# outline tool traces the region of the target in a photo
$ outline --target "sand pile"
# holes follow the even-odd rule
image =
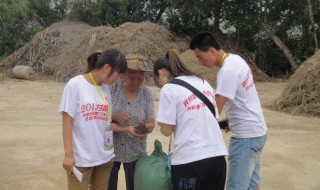
[[[2,66],[6,71],[18,65],[24,65],[32,67],[37,73],[50,74],[50,75],[54,74],[55,70],[48,62],[48,59],[53,58],[60,54],[72,44],[82,38],[86,34],[83,32],[93,27],[84,23],[78,22],[64,22],[60,23],[56,23],[42,31],[38,32],[32,39],[21,48],[16,51],[8,57],[2,62]],[[62,60],[55,60],[58,62]]]
[[[111,48],[116,48],[126,54],[131,53],[140,53],[146,56],[150,61],[150,65],[157,58],[164,55],[169,48],[175,48],[181,51],[185,51],[188,47],[187,40],[173,35],[164,27],[150,22],[134,23],[125,23],[116,28],[108,26],[92,27],[84,23],[65,21],[56,23],[44,30],[37,33],[30,42],[15,52],[2,62],[2,67],[7,70],[12,68],[17,65],[26,65],[32,67],[37,73],[48,74],[54,77],[54,79],[61,81],[65,81],[74,76],[83,72],[86,67],[86,57],[95,51]]]
[[[278,101],[276,101],[274,106],[273,106],[276,110],[280,110],[288,112],[292,114],[297,114],[313,116],[320,116],[320,50],[315,55],[310,58],[303,63],[290,78],[287,85]]]
[[[111,48],[115,48],[126,54],[133,53],[139,53],[145,55],[149,60],[151,68],[153,63],[157,58],[163,57],[169,48],[175,48],[182,53],[182,57],[184,61],[190,69],[201,75],[211,83],[214,87],[217,70],[213,69],[209,69],[196,64],[197,60],[188,46],[190,39],[177,37],[171,33],[163,26],[149,22],[135,23],[125,23],[115,28],[108,26],[92,27],[87,24],[79,22],[63,21],[52,25],[44,30],[39,32],[24,46],[16,51],[3,61],[1,67],[8,71],[17,65],[24,65],[29,66],[38,74],[44,74],[58,81],[66,81],[76,75],[83,73],[87,67],[86,59],[90,54],[98,50],[102,51]],[[224,42],[224,49],[229,52],[237,53],[247,60],[255,76],[260,81],[265,81],[270,79],[255,65],[254,58],[254,54],[241,49],[236,50],[234,45],[217,33],[217,39]],[[150,76],[146,81],[152,82]]]

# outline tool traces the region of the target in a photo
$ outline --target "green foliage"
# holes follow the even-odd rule
[[[53,23],[59,21],[63,19],[67,11],[67,7],[68,3],[67,0],[54,0],[56,1],[48,0],[27,0],[26,3],[28,16],[30,17],[30,20],[38,22],[42,27],[47,27],[51,25]]]
[[[189,10],[185,9],[183,11],[179,12],[172,10],[172,11],[168,13],[168,17],[167,21],[169,26],[169,29],[177,34],[182,35],[191,35],[198,31],[199,30],[208,29],[209,27],[209,20],[198,10],[200,9],[193,9]]]
[[[172,1],[170,0],[147,0],[149,1],[145,1],[145,7],[144,9],[146,17],[145,15],[145,17],[152,22],[162,22],[163,20],[163,15],[172,5]]]
[[[75,20],[82,21],[87,23],[93,26],[104,25],[104,24],[99,15],[100,13],[99,9],[99,5],[96,1],[86,0],[75,0],[71,5],[71,7],[69,17],[70,19]]]
[[[0,55],[5,55],[9,54],[16,49],[22,46],[31,36],[33,34],[32,31],[27,30],[27,21],[25,13],[25,10],[21,7],[19,3],[16,3],[12,2],[10,3],[0,3]]]
[[[85,22],[93,26],[108,25],[115,27],[120,25],[126,22],[140,22],[148,20],[155,22],[160,21],[161,17],[165,10],[170,4],[170,0],[161,0],[155,1],[149,0],[145,1],[135,0],[110,0],[106,1],[102,0],[75,0],[71,5],[70,15],[69,15],[71,19]]]
[[[257,66],[261,69],[268,75],[272,77],[278,77],[283,76],[288,77],[289,74],[292,74],[290,64],[287,63],[287,60],[283,53],[269,38],[265,38],[258,42],[257,47],[258,47],[256,51],[255,52],[256,58],[257,56],[256,62]]]
[[[35,33],[42,28],[45,28],[53,23],[63,19],[68,11],[68,0],[24,0],[26,1],[20,0],[1,1],[0,6],[0,55],[8,55],[26,43],[32,36]]]
[[[111,25],[112,26],[118,26],[125,22],[141,22],[145,20],[146,20],[146,18],[143,10],[144,6],[144,2],[142,1],[136,1],[124,0],[120,1],[116,0],[111,0],[107,2],[103,8],[103,16],[105,17],[105,21],[106,23]]]
[[[283,53],[267,35],[263,29],[261,24],[267,19],[267,23],[271,29],[291,51],[300,64],[314,53],[315,43],[313,37],[313,32],[308,12],[306,0],[200,0],[196,1],[186,0],[177,0],[173,1],[167,0],[2,0],[0,3],[0,55],[4,56],[8,55],[29,40],[36,31],[49,26],[53,23],[65,19],[77,20],[85,22],[93,26],[109,25],[115,27],[119,26],[125,22],[141,22],[149,20],[164,25],[177,35],[193,35],[197,32],[203,30],[210,30],[215,31],[222,26],[224,31],[227,31],[228,37],[239,43],[238,45],[255,53],[257,58],[257,63],[268,75],[275,76],[289,73],[290,69],[290,65]],[[320,0],[312,0],[314,16],[315,21],[318,25],[318,37],[320,33]]]
[[[167,12],[167,17],[166,21],[168,22],[169,29],[177,34],[182,35],[194,35],[197,31],[206,30],[213,26],[217,23],[219,26],[220,17],[220,13],[222,4],[221,0],[208,1],[210,0],[204,1],[206,0],[194,1],[178,0],[173,2],[172,6]]]
[[[285,74],[290,70],[290,66],[289,62],[278,47],[265,35],[261,25],[266,17],[268,24],[272,30],[292,52],[298,62],[303,62],[306,58],[311,56],[314,52],[314,44],[307,6],[307,1],[303,0],[255,0],[237,1],[233,0],[225,3],[225,8],[223,14],[223,20],[227,21],[225,27],[234,27],[236,30],[231,31],[229,35],[235,39],[247,49],[254,52],[256,54],[258,65],[267,73],[272,76],[275,76]],[[314,12],[319,16],[319,2],[314,0]]]

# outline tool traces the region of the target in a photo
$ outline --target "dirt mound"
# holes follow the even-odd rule
[[[86,24],[79,22],[63,22],[54,24],[46,29],[37,33],[30,42],[15,52],[2,62],[2,67],[9,69],[17,65],[26,65],[30,66],[38,73],[51,74],[57,80],[65,81],[74,76],[83,72],[86,67],[86,57],[95,51],[115,48],[126,54],[131,53],[140,53],[146,56],[150,61],[150,65],[157,58],[164,55],[169,48],[175,48],[181,51],[185,51],[188,47],[186,39],[179,38],[173,35],[164,27],[150,22],[134,23],[125,23],[116,28],[108,26],[92,27]]]
[[[203,76],[214,87],[217,69],[209,69],[194,63],[198,62],[188,47],[190,39],[186,38],[180,38],[172,34],[163,26],[149,22],[135,23],[125,23],[115,28],[109,26],[91,27],[90,25],[80,22],[63,21],[52,25],[44,30],[39,32],[24,46],[12,54],[1,63],[5,70],[10,71],[15,65],[26,65],[32,67],[37,74],[43,74],[51,76],[54,80],[65,81],[74,76],[84,72],[87,66],[86,59],[92,52],[111,48],[115,48],[121,51],[125,54],[138,53],[145,55],[149,59],[150,67],[152,67],[152,62],[158,58],[164,56],[166,52],[169,48],[175,48],[181,52],[185,52],[181,56],[190,69]],[[243,50],[236,50],[235,46],[226,39],[223,38],[223,34],[215,33],[218,40],[226,46],[225,50],[229,52],[236,52],[247,60],[256,78],[260,81],[265,81],[270,79],[255,65],[254,58],[254,54]],[[153,81],[149,76],[147,82]]]
[[[278,101],[275,102],[275,106],[273,106],[276,110],[280,110],[288,112],[292,114],[310,115],[315,116],[320,116],[320,50],[315,55],[310,58],[303,63],[290,78],[287,85]]]
[[[65,21],[67,22],[56,23],[52,25],[44,30],[39,32],[27,43],[21,48],[16,51],[8,57],[2,62],[2,66],[6,70],[10,69],[17,65],[26,65],[31,67],[38,73],[50,74],[54,74],[55,70],[51,68],[53,67],[46,61],[51,58],[54,58],[58,55],[64,51],[62,50],[69,48],[70,44],[74,43],[84,35],[86,34],[83,32],[91,28],[93,28],[87,24],[79,22],[69,22]],[[62,60],[56,60],[57,63]]]

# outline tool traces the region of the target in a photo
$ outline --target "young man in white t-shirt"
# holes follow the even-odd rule
[[[266,140],[266,133],[267,129],[262,110],[250,67],[240,56],[233,54],[228,54],[222,50],[212,34],[208,32],[198,32],[193,38],[190,44],[190,48],[194,51],[195,56],[199,59],[199,63],[207,67],[220,67],[217,77],[216,101],[220,114],[224,106],[225,106],[230,128],[232,135],[229,147],[229,167],[227,181],[227,190],[245,190],[249,189],[260,190],[260,156]]]

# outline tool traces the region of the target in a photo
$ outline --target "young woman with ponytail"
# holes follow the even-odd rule
[[[226,173],[226,163],[225,158],[227,151],[220,128],[216,119],[212,113],[200,99],[192,92],[183,86],[171,83],[174,80],[179,79],[189,84],[204,94],[216,109],[215,94],[209,83],[186,67],[179,56],[179,54],[176,50],[172,49],[167,52],[166,56],[156,61],[154,65],[154,79],[157,86],[161,88],[158,114],[156,119],[161,128],[161,133],[166,136],[174,135],[173,148],[174,149],[171,161],[171,171],[173,190],[184,190],[188,189],[203,190],[224,190]]]
[[[90,55],[87,59],[88,66],[86,71],[83,75],[79,75],[69,80],[64,89],[61,100],[59,112],[63,117],[63,138],[65,155],[63,162],[63,166],[67,173],[68,185],[68,190],[87,190],[90,185],[90,190],[106,190],[109,179],[110,172],[113,165],[114,152],[112,132],[110,128],[112,115],[111,95],[109,86],[118,79],[120,74],[126,72],[127,68],[127,63],[124,55],[116,49],[110,49],[102,52],[96,52]],[[82,183],[78,180],[73,172],[74,167],[83,174]]]

